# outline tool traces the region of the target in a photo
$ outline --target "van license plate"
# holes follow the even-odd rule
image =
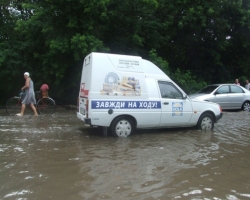
[[[80,113],[83,115],[85,115],[85,109],[84,108],[80,108]]]

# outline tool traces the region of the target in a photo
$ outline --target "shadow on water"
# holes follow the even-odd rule
[[[188,133],[191,131],[195,133],[199,133],[202,132],[195,127],[183,127],[179,128],[161,128],[143,129],[136,129],[134,133],[128,137],[135,137],[139,135],[142,135],[147,134],[151,135],[151,134],[156,136],[159,134],[183,134]],[[82,127],[78,130],[84,134],[92,135],[98,137],[106,137],[103,133],[103,129],[100,127],[92,127],[88,125],[86,125]],[[110,129],[108,129],[108,132],[107,137],[113,137],[113,136]],[[203,131],[204,134],[205,133],[209,133],[213,131]]]

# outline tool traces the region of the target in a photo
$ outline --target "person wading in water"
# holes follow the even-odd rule
[[[38,116],[36,109],[34,105],[35,103],[36,105],[36,101],[35,97],[33,81],[31,80],[30,75],[28,72],[25,72],[24,75],[25,80],[25,84],[21,89],[21,90],[25,90],[25,97],[22,102],[21,111],[21,112],[15,115],[19,116],[23,116],[24,115],[25,107],[26,109],[26,104],[30,104],[30,106],[33,111],[35,116]]]

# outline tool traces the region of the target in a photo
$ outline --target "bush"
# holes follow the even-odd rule
[[[194,75],[188,70],[184,72],[177,68],[175,72],[173,73],[171,78],[188,94],[194,93],[198,91],[207,85],[207,84],[208,83],[203,80],[198,78]]]

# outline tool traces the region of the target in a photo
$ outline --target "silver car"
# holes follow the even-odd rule
[[[194,94],[188,95],[191,99],[196,100],[201,100],[213,102],[218,103],[221,107],[222,109],[226,110],[237,109],[241,109],[246,111],[250,111],[250,91],[246,89],[243,87],[233,84],[212,84],[214,85],[209,85]]]

